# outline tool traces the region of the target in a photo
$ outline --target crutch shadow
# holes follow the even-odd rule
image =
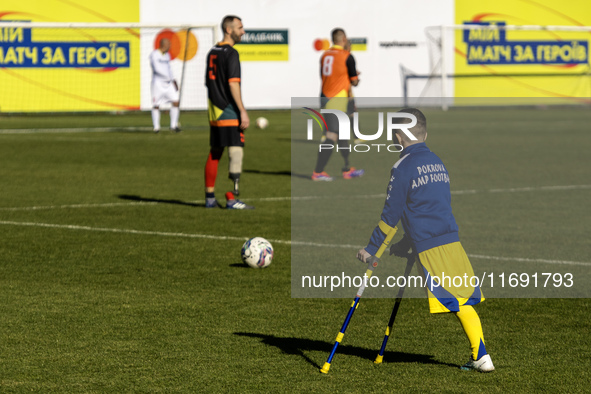
[[[307,351],[321,351],[330,353],[334,344],[324,341],[303,338],[285,337],[279,337],[265,334],[241,332],[235,332],[234,335],[260,339],[263,344],[276,347],[286,354],[300,356],[308,363],[317,368],[321,367],[318,363],[308,357],[304,352]],[[384,363],[414,363],[443,365],[457,368],[457,365],[446,363],[435,360],[432,355],[386,351],[384,355]],[[347,355],[354,356],[373,361],[377,354],[377,349],[369,349],[343,344],[341,344],[336,352],[340,355]]]
[[[188,206],[195,207],[205,207],[205,203],[196,203],[173,199],[163,199],[144,197],[139,196],[135,195],[130,195],[122,194],[117,196],[120,199],[131,201],[142,202],[160,203],[169,204]]]

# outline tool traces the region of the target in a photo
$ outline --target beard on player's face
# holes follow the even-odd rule
[[[240,29],[236,29],[232,31],[231,36],[232,40],[236,43],[240,42],[241,40],[242,35],[240,31]]]

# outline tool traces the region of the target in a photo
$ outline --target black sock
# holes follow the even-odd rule
[[[215,198],[215,193],[213,192],[206,192],[206,199],[213,198]]]
[[[317,159],[317,163],[314,172],[319,173],[323,172],[325,167],[329,160],[332,154],[334,148],[332,149],[323,149],[319,151]],[[323,143],[324,144],[334,145],[334,141],[330,139],[327,138]]]
[[[339,140],[338,147],[339,145],[339,150],[344,160],[344,166],[342,171],[349,171],[350,167],[349,162],[349,158],[351,145],[349,140]]]

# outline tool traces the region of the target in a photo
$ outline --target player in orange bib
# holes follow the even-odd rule
[[[333,46],[322,54],[320,65],[320,73],[322,81],[321,100],[322,108],[339,110],[346,113],[349,101],[350,87],[358,85],[359,81],[355,60],[349,51],[344,48],[347,42],[347,38],[343,29],[337,28],[332,31]],[[349,166],[348,158],[350,151],[349,140],[338,140],[338,122],[336,116],[328,113],[326,117],[327,129],[322,143],[335,146],[336,141],[339,145],[339,149],[345,161],[345,165],[342,170],[344,179],[349,179],[359,177],[365,172]],[[315,181],[331,181],[335,179],[327,174],[324,169],[330,158],[333,149],[320,149],[317,162],[312,178]]]

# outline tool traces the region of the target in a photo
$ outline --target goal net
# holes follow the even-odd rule
[[[172,70],[180,90],[180,107],[185,110],[207,109],[207,96],[204,85],[206,54],[215,42],[217,29],[213,26],[168,26],[114,23],[98,24],[66,23],[0,22],[0,84],[2,91],[0,98],[0,113],[45,112],[106,111],[110,112],[148,110],[151,106],[151,94],[150,90],[152,73],[149,61],[149,54],[156,49],[161,38],[168,38],[171,43],[170,53]]]
[[[507,104],[534,104],[542,98],[545,103],[568,104],[591,104],[591,75],[589,59],[589,41],[591,34],[591,26],[524,26],[506,25],[502,22],[467,22],[462,25],[429,27],[425,29],[430,59],[427,70],[411,70],[401,66],[404,98],[408,105],[421,105],[421,102],[436,102],[432,98],[440,98],[439,103],[443,108],[453,105],[483,105],[490,101],[491,105],[504,104],[503,98],[507,98]]]

